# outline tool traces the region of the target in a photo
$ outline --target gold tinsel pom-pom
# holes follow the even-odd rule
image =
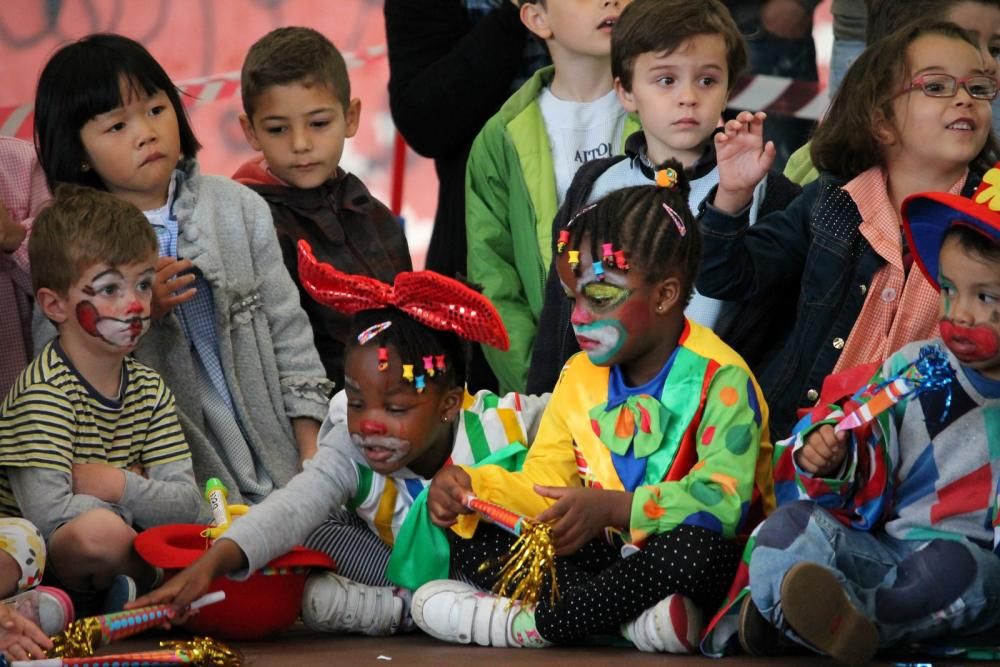
[[[49,658],[61,658],[88,657],[93,656],[95,649],[105,644],[102,640],[102,627],[98,617],[86,617],[73,622],[66,630],[52,637],[53,647],[46,653]]]
[[[197,637],[189,641],[160,641],[160,647],[173,649],[178,655],[188,659],[194,664],[200,667],[239,667],[242,663],[242,655],[238,652],[224,644],[208,637]]]
[[[555,563],[555,549],[549,524],[525,521],[522,526],[520,535],[504,559],[498,580],[493,589],[495,594],[510,598],[510,604],[517,602],[532,606],[536,604],[547,577],[551,583],[550,592],[550,604],[554,604],[558,598]],[[494,563],[485,563],[480,569],[488,569]]]

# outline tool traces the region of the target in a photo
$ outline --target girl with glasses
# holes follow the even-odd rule
[[[995,154],[990,101],[997,96],[997,84],[979,49],[959,27],[950,23],[912,24],[872,44],[849,70],[812,142],[811,155],[822,176],[785,209],[747,226],[747,208],[754,185],[766,174],[775,152],[761,137],[764,114],[743,112],[716,136],[720,183],[700,222],[704,240],[703,261],[696,285],[701,293],[719,299],[747,298],[795,282],[800,285],[796,323],[783,339],[776,340],[758,377],[771,409],[773,437],[788,437],[800,410],[811,408],[820,398],[823,378],[832,372],[882,362],[890,352],[909,342],[937,335],[937,292],[918,271],[911,271],[911,255],[902,238],[899,206],[907,196],[924,190],[971,194]]]

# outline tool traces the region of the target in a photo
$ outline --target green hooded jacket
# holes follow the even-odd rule
[[[552,81],[555,69],[550,66],[535,73],[501,108],[486,124],[472,145],[466,172],[466,220],[468,243],[468,280],[483,287],[483,293],[494,303],[510,335],[510,349],[505,353],[484,345],[484,353],[500,384],[501,392],[523,391],[538,320],[542,309],[544,285],[551,260],[551,225],[558,208],[554,166],[547,131],[537,99],[539,95]],[[616,150],[623,153],[625,138],[640,128],[637,120],[629,115]]]

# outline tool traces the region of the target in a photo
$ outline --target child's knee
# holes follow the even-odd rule
[[[807,501],[796,501],[779,507],[770,515],[762,526],[756,538],[755,547],[765,547],[783,550],[789,548],[796,539],[805,533],[814,512],[817,508],[813,502]]]
[[[976,579],[978,572],[976,560],[963,543],[947,540],[935,540],[922,549],[907,556],[897,565],[896,580],[891,587],[878,589],[876,596],[875,614],[878,620],[884,623],[902,623],[917,620],[945,608],[964,594]]]
[[[117,562],[132,549],[132,544],[136,535],[134,529],[115,513],[104,509],[98,509],[85,512],[58,528],[50,539],[50,548],[52,559],[66,562],[68,558],[74,561],[99,562]]]

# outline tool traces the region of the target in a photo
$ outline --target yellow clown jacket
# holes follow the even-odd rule
[[[596,366],[581,352],[566,363],[520,472],[510,472],[496,465],[466,467],[476,496],[532,518],[556,501],[536,495],[533,484],[561,487],[585,486],[610,490],[633,490],[630,526],[620,537],[626,542],[641,543],[647,536],[668,531],[679,525],[695,525],[711,529],[728,538],[747,534],[774,505],[767,407],[757,383],[743,360],[710,330],[687,320],[660,396],[635,396],[608,408],[610,368]],[[614,454],[646,458],[644,475],[636,489],[626,489],[617,469]],[[479,515],[462,515],[453,530],[463,537],[472,536]]]

